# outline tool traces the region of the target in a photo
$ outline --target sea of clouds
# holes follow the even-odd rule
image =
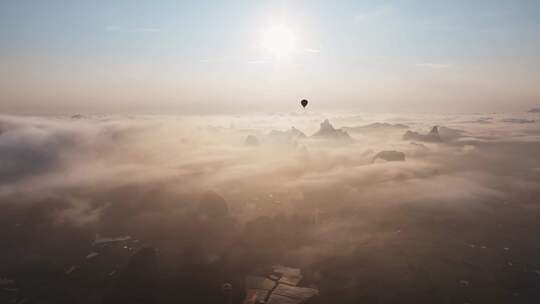
[[[407,259],[409,265],[423,260],[439,266],[432,257],[459,252],[470,245],[491,248],[489,258],[498,259],[506,247],[519,247],[525,253],[521,258],[530,264],[538,249],[528,246],[530,236],[523,236],[524,231],[532,231],[540,197],[540,121],[539,114],[404,115],[386,114],[337,115],[317,113],[294,113],[245,116],[92,116],[57,117],[0,116],[0,222],[4,261],[22,263],[48,254],[60,255],[69,244],[91,244],[96,234],[113,237],[129,235],[166,252],[181,252],[195,242],[215,257],[227,254],[242,256],[268,253],[259,259],[273,259],[299,267],[313,267],[325,263],[345,273],[352,262],[350,256],[362,257],[378,270],[400,271],[396,261]],[[227,200],[231,225],[214,220],[208,222],[208,230],[190,219],[201,196],[209,190]],[[325,118],[336,128],[347,129],[352,141],[311,137]],[[434,125],[439,126],[441,141],[403,140],[406,130],[427,134]],[[373,161],[374,155],[384,149],[404,152],[407,160],[397,162]],[[292,127],[304,132],[308,137],[270,136],[271,130],[288,131]],[[409,127],[361,128],[377,122]],[[249,134],[256,137],[259,145],[245,145]],[[408,253],[397,258],[393,245]],[[80,248],[76,253],[84,256],[89,248]],[[510,228],[499,232],[498,224]],[[260,249],[254,253],[243,247]]]

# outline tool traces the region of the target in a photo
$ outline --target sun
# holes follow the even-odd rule
[[[271,54],[277,58],[285,57],[291,54],[295,49],[296,37],[292,30],[288,27],[284,25],[276,25],[278,26],[273,26],[265,30],[262,35],[262,39],[261,43],[263,48]]]

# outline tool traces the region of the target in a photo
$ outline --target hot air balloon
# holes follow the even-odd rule
[[[302,100],[300,101],[302,102],[300,102],[303,108],[307,108],[306,107],[308,104],[308,100],[304,99]]]

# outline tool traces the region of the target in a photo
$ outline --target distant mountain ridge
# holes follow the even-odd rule
[[[409,128],[409,126],[402,124],[396,124],[384,123],[376,122],[367,125],[350,127],[343,127],[342,130],[349,132],[379,132],[393,131],[407,129]]]

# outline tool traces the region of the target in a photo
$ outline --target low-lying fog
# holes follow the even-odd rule
[[[103,303],[111,293],[126,293],[134,290],[118,288],[117,277],[136,250],[144,247],[156,249],[158,268],[154,285],[145,283],[141,289],[150,289],[155,303],[205,302],[220,285],[230,280],[237,295],[234,301],[242,301],[243,277],[279,264],[302,269],[303,285],[319,289],[319,295],[308,301],[315,303],[536,303],[540,300],[540,114],[417,115],[329,115],[304,113],[300,114],[247,116],[112,116],[30,117],[0,116],[0,289],[0,300],[33,303]],[[99,241],[126,236],[119,248],[99,245]]]

